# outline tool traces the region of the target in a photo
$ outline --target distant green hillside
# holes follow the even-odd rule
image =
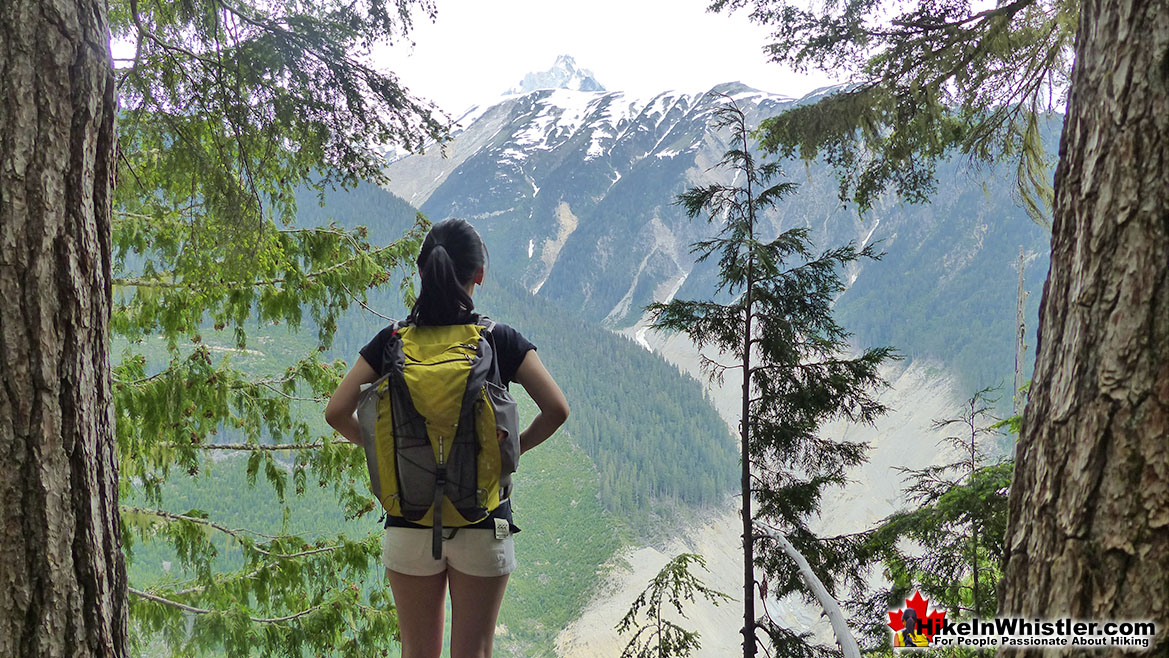
[[[367,226],[372,244],[385,244],[398,239],[406,228],[413,224],[417,210],[407,202],[372,183],[359,182],[351,189],[326,190],[321,194],[312,190],[302,189],[296,194],[297,210],[297,224],[303,226],[315,226],[328,224],[331,220],[344,227]]]
[[[1039,303],[1049,267],[1050,236],[1047,230],[1033,223],[1015,203],[1010,178],[987,171],[973,181],[956,162],[939,165],[939,188],[930,204],[897,207],[903,221],[891,230],[876,225],[873,236],[889,254],[884,260],[867,265],[837,305],[839,322],[855,333],[859,345],[891,344],[910,357],[941,358],[957,377],[962,397],[988,386],[1002,386],[1001,398],[1010,404],[1014,366],[1019,246],[1026,251],[1024,316],[1027,327],[1025,377],[1029,378],[1035,352]]]
[[[1009,403],[1014,366],[1018,247],[1026,250],[1025,281],[1025,321],[1027,325],[1027,378],[1034,358],[1039,302],[1049,267],[1049,231],[1031,221],[1016,204],[1011,179],[993,168],[970,172],[963,163],[951,162],[938,165],[939,185],[928,204],[910,204],[884,197],[863,217],[838,203],[836,177],[825,164],[789,165],[789,180],[800,184],[796,193],[776,206],[773,223],[766,224],[761,237],[768,240],[781,230],[797,226],[808,227],[818,251],[869,238],[886,256],[843,274],[852,285],[836,300],[836,321],[853,334],[857,346],[891,345],[911,359],[939,359],[957,380],[958,395],[965,397],[986,386],[1004,385],[1003,395]],[[691,300],[708,296],[715,285],[718,263],[713,259],[695,266],[676,297]]]

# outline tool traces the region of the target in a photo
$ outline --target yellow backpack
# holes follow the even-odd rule
[[[366,387],[358,401],[358,417],[362,432],[373,493],[388,514],[434,528],[432,556],[441,558],[442,527],[462,527],[482,521],[511,495],[511,474],[516,470],[520,451],[516,403],[501,382],[491,331],[495,323],[484,317],[474,324],[426,326],[395,323],[385,354],[385,375]]]

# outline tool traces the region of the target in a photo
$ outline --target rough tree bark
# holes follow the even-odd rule
[[[1057,169],[1051,264],[1041,307],[1037,363],[1021,438],[1012,492],[1001,613],[1054,618],[1153,620],[1159,624],[1158,642],[1150,654],[1169,655],[1169,13],[1163,0],[1087,0],[1082,4],[1070,100]],[[1038,655],[1035,651],[1000,651],[1000,655]]]
[[[114,164],[116,105],[105,0],[3,0],[0,4],[0,307],[0,621],[0,657],[126,656],[126,575],[121,551],[108,337],[111,295],[111,195]]]

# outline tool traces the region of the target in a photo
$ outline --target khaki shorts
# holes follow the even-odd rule
[[[429,576],[441,573],[449,567],[468,575],[483,577],[492,577],[510,574],[516,567],[513,536],[509,533],[504,539],[497,539],[492,529],[461,528],[450,538],[442,542],[442,557],[437,560],[432,557],[432,529],[388,527],[383,540],[382,562],[387,569],[407,575],[418,576]],[[449,537],[452,529],[445,529],[444,536]]]

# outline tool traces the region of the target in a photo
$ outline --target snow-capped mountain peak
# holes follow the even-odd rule
[[[574,59],[568,55],[559,55],[551,68],[545,71],[528,73],[518,85],[508,90],[505,94],[510,95],[522,94],[541,89],[566,89],[582,91],[605,91],[604,87],[598,82],[591,71],[578,67]]]

